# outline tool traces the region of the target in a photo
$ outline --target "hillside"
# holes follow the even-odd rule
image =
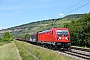
[[[23,24],[18,26],[12,27],[5,29],[4,29],[0,31],[1,35],[0,33],[1,36],[4,32],[10,32],[11,33],[16,37],[19,35],[26,35],[24,34],[35,32],[49,29],[53,27],[64,27],[64,24],[67,23],[71,22],[73,20],[77,20],[83,16],[85,14],[71,14],[73,15],[68,15],[62,18],[53,19],[43,20],[35,22],[27,23],[28,24]]]

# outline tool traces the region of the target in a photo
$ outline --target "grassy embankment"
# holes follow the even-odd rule
[[[72,60],[72,58],[68,57],[62,55],[57,53],[57,52],[53,52],[54,51],[48,50],[48,49],[43,49],[43,48],[40,48],[32,45],[30,44],[25,42],[21,42],[21,41],[15,41],[15,42],[13,42],[0,46],[0,60],[19,60],[20,57],[22,58],[22,60],[38,60],[36,58],[32,56],[33,55],[36,56],[37,58],[41,60]],[[20,54],[20,56],[18,56],[18,54],[17,54],[18,52],[17,52],[17,48]],[[27,53],[30,52],[31,54]],[[29,51],[27,52],[27,51]],[[27,51],[26,51],[27,50]],[[74,60],[75,60],[75,59]]]
[[[0,46],[0,60],[18,60],[17,53],[16,52],[15,43],[10,43]]]
[[[23,44],[23,42],[21,42],[15,41],[15,43],[17,47],[19,50],[19,52],[22,58],[22,60],[36,60],[33,56],[28,53],[22,48]]]
[[[25,42],[21,42],[21,41],[15,41],[15,42],[19,50],[20,50],[20,54],[22,56],[23,60],[28,60],[30,58],[28,53],[26,53],[26,51],[23,48],[24,48],[29,51],[29,52],[32,53],[33,55],[40,59],[40,60],[69,60],[72,58],[64,56],[57,53],[57,52],[52,52],[53,51],[47,50],[47,49],[42,49],[42,48],[37,47]],[[22,48],[22,47],[24,47]],[[33,59],[33,60],[35,60]]]
[[[8,43],[9,42],[0,42],[0,46],[1,46]]]

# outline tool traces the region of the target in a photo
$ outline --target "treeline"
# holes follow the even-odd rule
[[[85,46],[90,47],[90,13],[89,13],[87,14],[86,14],[81,18],[78,20],[74,20],[70,23],[67,23],[63,26],[69,28],[71,33],[71,41],[72,45],[81,46]]]

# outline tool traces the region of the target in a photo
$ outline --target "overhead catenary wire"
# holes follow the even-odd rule
[[[72,6],[68,8],[61,13],[63,13],[68,10],[72,8],[82,2],[84,0],[81,0]],[[52,26],[54,26],[56,22],[56,21],[53,20],[52,22]]]
[[[63,13],[68,10],[72,8],[82,2],[84,0],[81,0],[72,6],[68,8],[61,13]]]
[[[63,15],[66,15],[70,13],[83,7],[89,4],[90,4],[90,2],[87,3],[77,8],[66,13]]]
[[[83,7],[89,4],[90,4],[90,2],[87,3],[77,8],[66,13],[63,15],[66,15],[70,13]],[[52,26],[54,26],[56,22],[55,23],[53,19]],[[81,0],[81,1],[77,3],[78,4],[84,0]],[[75,6],[76,4],[75,5],[71,6],[71,8]],[[64,12],[64,11],[63,10],[63,12]],[[53,25],[53,23],[54,23],[54,24]]]

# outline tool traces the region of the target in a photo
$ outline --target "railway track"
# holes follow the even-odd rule
[[[71,57],[72,56],[76,56],[74,57],[80,60],[90,60],[90,49],[81,48],[75,47],[71,47],[71,51],[66,51],[54,50],[52,51],[58,51],[58,53],[62,52],[60,53],[66,53],[63,55],[68,54],[67,56],[71,55],[69,56]],[[45,46],[44,48],[46,48]],[[52,50],[51,48],[50,50]]]
[[[71,51],[66,51],[54,50],[50,49],[50,48],[48,49],[53,51],[53,52],[57,52],[64,55],[70,56],[71,58],[75,58],[79,60],[90,60],[90,49],[79,48],[75,47],[71,47]],[[42,46],[37,46],[42,48],[43,48]],[[45,48],[47,49],[49,48],[44,47]]]
[[[90,49],[87,49],[75,47],[71,47],[71,51],[63,51],[63,53],[69,54],[75,56],[86,60],[90,60]]]

